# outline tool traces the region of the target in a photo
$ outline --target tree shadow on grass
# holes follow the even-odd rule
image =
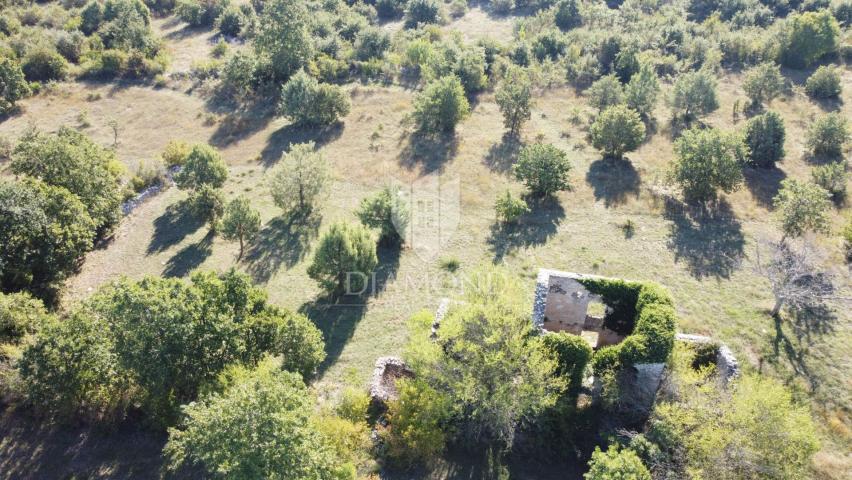
[[[182,249],[167,261],[163,274],[166,277],[183,277],[194,270],[204,262],[212,253],[212,245],[215,234],[212,231],[207,233],[204,238],[193,244],[187,246]]]
[[[687,268],[692,276],[698,279],[710,277],[726,279],[739,268],[744,257],[745,240],[740,223],[736,218],[728,202],[723,199],[710,206],[691,207],[675,201],[669,201],[666,205],[665,218],[671,222],[668,245],[674,252],[676,262],[682,260],[686,262]]]
[[[342,122],[340,122],[324,127],[302,127],[290,124],[272,133],[269,137],[266,145],[261,152],[261,162],[267,169],[280,160],[281,156],[289,151],[293,145],[303,143],[314,142],[317,148],[333,141],[340,137],[343,131],[344,126]]]
[[[503,224],[497,223],[493,224],[487,242],[494,254],[493,262],[497,263],[507,255],[520,248],[541,245],[545,243],[557,233],[558,227],[565,215],[565,211],[558,199],[551,197],[542,198],[525,198],[531,211],[522,216],[514,224]]]
[[[170,247],[179,243],[185,238],[199,229],[205,222],[192,214],[190,209],[188,200],[183,200],[169,205],[164,213],[154,220],[154,232],[151,240],[147,248],[147,254],[152,254],[164,251]]]
[[[792,377],[802,379],[806,381],[812,392],[816,391],[821,386],[823,379],[809,366],[809,347],[807,343],[793,335],[789,335],[785,330],[785,321],[780,318],[773,318],[775,330],[768,345],[764,345],[760,360],[760,371],[762,372],[764,362],[783,368],[789,368],[792,372]]]
[[[772,206],[773,199],[779,191],[781,182],[786,178],[786,174],[781,170],[776,167],[770,168],[747,168],[743,171],[747,187],[751,193],[752,197],[762,206],[768,208]]]
[[[586,176],[586,182],[593,187],[596,201],[603,201],[607,208],[624,204],[630,196],[638,198],[640,191],[641,178],[630,161],[607,158],[597,160],[591,164]]]
[[[316,238],[321,221],[321,215],[315,212],[294,212],[274,218],[265,225],[249,244],[243,261],[248,265],[247,269],[255,282],[266,283],[278,270],[282,265],[286,268],[291,268],[304,258],[309,250],[310,243]]]
[[[208,109],[216,113],[221,113],[225,115],[218,123],[217,128],[211,136],[209,141],[211,145],[221,148],[246,138],[264,129],[275,117],[275,101],[267,97],[259,97],[247,102],[240,102],[228,99],[220,94],[215,94],[208,102]]]
[[[511,170],[523,145],[518,136],[510,133],[505,133],[502,137],[501,141],[492,145],[489,150],[483,162],[493,171],[504,173]]]
[[[458,146],[458,141],[455,133],[451,132],[436,134],[428,134],[420,132],[416,132],[400,140],[405,144],[398,156],[399,162],[405,168],[412,169],[419,166],[425,174],[442,170],[446,162],[455,156]]]

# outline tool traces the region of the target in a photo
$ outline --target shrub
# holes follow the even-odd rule
[[[193,149],[187,142],[180,140],[170,140],[160,155],[163,162],[168,167],[182,166]]]
[[[202,185],[191,192],[188,202],[189,210],[194,217],[208,224],[211,231],[215,232],[219,225],[219,221],[224,213],[225,201],[222,191],[210,185]]]
[[[377,14],[383,18],[393,18],[402,15],[405,10],[406,0],[376,0],[375,2]]]
[[[571,189],[569,176],[572,166],[564,151],[550,144],[536,143],[523,148],[520,153],[518,162],[514,167],[514,175],[518,180],[523,182],[534,195],[543,196],[550,195],[559,191]]]
[[[784,237],[798,237],[809,231],[821,232],[825,233],[829,230],[830,193],[820,186],[812,183],[802,182],[792,179],[786,179],[781,182],[781,187],[773,202],[775,209],[775,214],[779,219]]]
[[[380,438],[386,443],[387,449],[385,455],[390,464],[400,468],[407,468],[418,465],[426,465],[438,458],[443,452],[448,438],[443,429],[450,412],[449,399],[421,380],[399,379],[396,385],[399,392],[399,399],[389,402],[387,415],[388,427],[379,429]]]
[[[769,104],[776,96],[780,94],[784,86],[784,80],[780,73],[780,69],[775,63],[763,63],[747,71],[743,83],[743,87],[753,106],[757,106],[765,102]]]
[[[459,78],[454,75],[448,75],[430,82],[416,98],[415,105],[414,117],[419,129],[425,133],[452,132],[460,121],[467,117],[470,111],[470,106],[465,96],[464,89]]]
[[[4,115],[13,111],[16,107],[16,102],[30,93],[29,87],[27,83],[23,72],[20,65],[10,58],[0,58],[0,84],[3,88],[0,88],[0,115]]]
[[[44,48],[39,48],[29,52],[22,60],[22,70],[27,80],[34,81],[40,81],[61,80],[65,78],[67,71],[67,63],[64,58],[55,51]]]
[[[722,132],[717,129],[703,129],[694,128],[684,132],[674,145],[676,156],[671,173],[671,178],[681,186],[685,198],[691,202],[704,202],[716,199],[717,189],[729,193],[738,189],[744,179],[739,160],[744,157],[744,145],[738,136]]]
[[[39,178],[48,184],[65,188],[77,197],[82,202],[95,224],[99,235],[109,232],[120,217],[121,192],[119,186],[119,176],[122,168],[115,155],[114,151],[103,148],[81,133],[66,127],[61,127],[55,135],[48,135],[35,130],[28,131],[19,140],[14,152],[11,168],[15,174]]]
[[[72,32],[61,32],[57,34],[56,43],[56,48],[59,54],[63,56],[67,60],[74,63],[78,62],[83,54],[83,50],[85,41],[85,36],[79,31],[76,30]]]
[[[850,134],[848,122],[841,113],[834,112],[818,117],[811,125],[808,130],[807,135],[806,144],[809,150],[815,155],[822,155],[830,157],[837,157],[841,155],[845,144],[850,138]]]
[[[293,145],[289,152],[283,156],[280,166],[272,174],[269,184],[274,204],[288,212],[293,211],[305,212],[311,209],[324,190],[330,177],[330,168],[326,158],[316,151],[314,143],[306,143]]]
[[[634,150],[640,146],[645,136],[645,127],[638,113],[623,105],[618,105],[607,108],[595,119],[590,131],[593,146],[602,151],[604,155],[618,159],[622,158],[624,153]]]
[[[103,20],[103,8],[102,3],[96,0],[92,0],[86,4],[80,13],[81,19],[81,23],[80,27],[82,32],[87,35],[91,35],[98,30]]]
[[[312,262],[307,271],[309,276],[318,282],[320,286],[330,293],[362,294],[369,284],[369,279],[377,264],[376,245],[374,240],[367,229],[360,225],[352,225],[345,223],[334,223],[320,240]]]
[[[241,98],[250,94],[254,91],[256,80],[255,73],[257,69],[257,60],[250,52],[238,51],[233,54],[225,63],[222,68],[219,76],[220,80],[220,85],[223,91],[235,98]]]
[[[807,79],[805,87],[806,92],[811,98],[820,99],[835,98],[840,96],[842,89],[840,74],[837,68],[826,66],[821,66]]]
[[[233,37],[240,37],[243,33],[248,24],[248,20],[241,10],[235,6],[229,6],[223,10],[221,14],[215,20],[216,27],[222,35]]]
[[[834,3],[832,11],[833,15],[842,26],[847,26],[852,25],[852,1],[848,0],[841,0]]]
[[[501,15],[505,15],[509,13],[515,6],[515,0],[491,0],[491,5],[494,11]]]
[[[498,222],[505,224],[514,223],[523,215],[531,211],[526,202],[521,198],[514,197],[509,190],[506,190],[502,196],[499,196],[495,203],[495,210]]]
[[[468,11],[468,4],[467,0],[453,0],[449,5],[449,13],[451,17],[455,18],[459,18],[464,16]]]
[[[326,84],[321,84],[302,70],[293,76],[282,88],[281,95],[280,110],[283,115],[291,119],[295,124],[307,126],[330,125],[349,113],[350,105],[349,100],[343,90],[337,86]]]
[[[175,12],[180,19],[193,27],[212,26],[223,13],[228,5],[228,0],[178,0],[176,5]]]
[[[542,61],[549,59],[555,61],[564,55],[568,46],[567,40],[561,32],[553,30],[549,30],[539,34],[534,40],[532,46],[533,53],[537,60]]]
[[[252,370],[242,368],[234,370],[232,384],[221,393],[215,393],[184,408],[185,419],[180,426],[169,430],[169,439],[163,451],[169,459],[168,469],[178,471],[185,466],[200,466],[211,476],[220,476],[225,471],[230,478],[280,478],[303,479],[313,478],[354,479],[354,467],[343,463],[332,445],[332,439],[319,431],[313,419],[314,399],[299,377],[283,370],[271,360],[265,360]]]
[[[828,53],[836,51],[839,43],[840,30],[837,22],[828,9],[817,12],[808,12],[792,15],[787,18],[783,30],[781,44],[781,60],[784,65],[797,68],[807,67]]]
[[[749,120],[746,126],[744,140],[749,152],[748,160],[751,165],[763,168],[771,168],[777,162],[783,159],[784,155],[785,129],[783,120],[777,112],[769,112],[756,116]]]
[[[583,88],[590,85],[601,76],[600,65],[596,57],[588,53],[576,57],[568,59],[566,67],[566,77],[572,84],[579,88]]]
[[[368,27],[358,32],[354,44],[357,58],[361,60],[368,60],[374,58],[382,58],[390,46],[390,36],[384,29],[377,27]]]
[[[846,170],[846,163],[841,161],[815,167],[812,172],[813,182],[828,191],[835,203],[841,204],[845,201],[848,177]]]
[[[671,105],[675,114],[680,114],[687,118],[700,117],[718,109],[719,105],[716,90],[716,80],[710,73],[703,70],[685,73],[678,76],[674,84]]]
[[[224,238],[229,239],[238,239],[240,248],[237,260],[241,259],[244,251],[244,242],[256,235],[260,228],[261,221],[259,212],[252,208],[248,199],[244,196],[239,196],[228,203],[225,208],[221,231]]]
[[[496,102],[504,118],[504,126],[509,130],[511,135],[517,135],[523,123],[530,119],[532,99],[531,84],[529,77],[523,70],[516,68],[512,68],[507,73],[497,90],[495,97]]]
[[[403,242],[409,219],[409,212],[407,204],[400,199],[400,189],[391,187],[385,187],[378,193],[362,200],[356,214],[362,224],[369,228],[379,229],[379,241],[393,244]]]
[[[128,55],[120,50],[111,49],[105,50],[100,54],[100,66],[97,72],[100,76],[108,78],[123,76],[127,69],[128,59]]]
[[[566,390],[570,395],[574,395],[581,389],[585,368],[592,356],[593,352],[587,341],[578,335],[569,334],[565,332],[545,334],[541,339],[545,349],[558,360],[556,374],[568,380]]]
[[[610,107],[624,103],[624,94],[622,84],[615,75],[606,75],[593,83],[587,92],[590,106],[596,108],[599,113]]]
[[[466,93],[471,94],[482,90],[486,87],[488,78],[486,74],[486,59],[485,50],[480,47],[464,48],[460,53],[454,66],[453,71],[458,77],[462,84]]]
[[[21,27],[21,22],[10,12],[8,13],[0,14],[0,34],[2,34],[10,37],[16,34],[20,31]]]
[[[221,188],[227,178],[227,167],[216,149],[206,144],[195,144],[185,158],[182,169],[174,178],[176,185],[181,189],[197,190],[205,186],[216,188]]]
[[[438,23],[441,21],[441,4],[436,0],[408,0],[405,10],[405,24],[406,28],[415,28],[419,25],[425,24]]]
[[[582,23],[582,18],[580,14],[578,2],[577,0],[561,0],[556,4],[555,13],[555,23],[561,30],[565,31],[580,26]]]
[[[847,263],[852,262],[852,220],[850,220],[843,229],[842,234]]]
[[[33,334],[51,319],[42,302],[34,298],[27,293],[16,293],[6,294],[0,293],[0,344],[21,344],[25,337]]]
[[[652,480],[651,474],[634,451],[629,449],[619,449],[617,445],[611,445],[606,452],[602,452],[599,447],[596,447],[589,462],[589,471],[584,475],[584,479],[589,480],[609,480],[617,478],[623,480]]]
[[[657,98],[660,88],[657,76],[651,64],[646,63],[642,65],[637,73],[633,75],[624,90],[626,105],[646,118],[651,116],[656,105]]]

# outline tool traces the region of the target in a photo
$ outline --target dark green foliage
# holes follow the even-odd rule
[[[32,297],[26,293],[18,293],[6,294],[0,293],[0,344],[8,343],[15,344],[20,344],[25,337],[34,333],[43,325],[49,321],[50,317],[41,301]]]
[[[436,23],[440,22],[441,4],[438,0],[408,0],[405,10],[405,24],[406,28],[416,28],[418,25]]]
[[[361,201],[360,206],[356,214],[362,224],[370,228],[379,230],[379,241],[394,244],[401,243],[404,238],[405,231],[408,225],[409,213],[407,204],[401,201],[399,188],[385,187],[378,193]]]
[[[175,177],[175,184],[181,189],[197,190],[204,186],[215,188],[221,188],[227,178],[227,167],[216,149],[206,144],[195,144],[187,156],[180,172]]]
[[[65,78],[67,71],[67,63],[63,57],[55,51],[44,48],[40,48],[30,52],[23,58],[21,66],[23,72],[27,80],[34,81],[42,81],[61,80]]]
[[[39,178],[47,184],[63,187],[78,197],[85,206],[99,233],[106,233],[114,227],[120,217],[121,192],[119,186],[119,164],[114,152],[106,149],[95,143],[85,135],[67,127],[61,127],[56,134],[45,134],[35,130],[30,130],[21,137],[14,151],[11,168],[14,173]]]
[[[456,125],[470,113],[470,107],[466,97],[462,83],[456,75],[448,75],[433,81],[428,84],[415,100],[415,108],[414,117],[421,132],[428,133],[451,132],[455,130]]]
[[[676,158],[670,174],[673,181],[680,185],[685,199],[689,202],[706,202],[717,198],[717,189],[729,194],[737,189],[743,181],[741,162],[747,154],[742,140],[739,136],[712,128],[708,129],[693,128],[684,132],[675,143]]]
[[[506,77],[500,85],[496,92],[495,97],[496,101],[504,119],[504,125],[512,135],[517,135],[523,123],[531,118],[531,114],[532,92],[530,80],[528,74],[521,69],[513,68],[507,72]]]
[[[746,126],[744,141],[749,150],[748,160],[751,165],[763,168],[773,167],[775,163],[783,159],[785,152],[784,148],[785,136],[785,128],[782,117],[777,113],[772,111],[756,116],[749,120]]]
[[[313,54],[313,44],[309,29],[310,15],[304,2],[295,2],[291,0],[273,0],[263,3],[264,7],[258,18],[256,35],[253,42],[255,51],[261,62],[267,65],[274,79],[281,83],[305,66]]]
[[[807,12],[800,14],[795,14],[788,17],[784,26],[781,49],[781,60],[783,64],[791,67],[800,68],[809,66],[827,54],[836,51],[839,44],[840,30],[837,22],[829,10],[825,9],[818,12]]]
[[[834,202],[841,205],[845,201],[846,195],[846,187],[849,176],[846,171],[847,165],[845,161],[840,161],[814,167],[812,174],[813,182],[823,188],[830,193]]]
[[[193,27],[212,26],[216,20],[228,6],[228,0],[178,0],[176,5],[175,12],[180,19]]]
[[[545,334],[541,339],[544,346],[557,359],[557,367],[556,374],[568,380],[567,392],[572,395],[577,393],[581,387],[585,368],[592,356],[592,350],[587,341],[581,337],[563,332]]]
[[[59,54],[61,55],[70,62],[75,63],[79,62],[83,54],[84,44],[86,39],[82,32],[76,30],[71,32],[61,32],[57,34],[56,43],[56,48]]]
[[[615,75],[606,75],[593,83],[588,90],[589,105],[597,109],[599,113],[610,107],[622,104],[624,101],[624,93],[622,84]]]
[[[84,34],[89,35],[98,30],[103,19],[103,6],[98,0],[92,0],[80,11],[81,21],[81,29]]]
[[[642,284],[617,279],[595,278],[586,278],[578,281],[592,293],[601,296],[603,303],[609,307],[603,323],[606,327],[623,335],[633,331],[636,319],[638,295],[641,290]]]
[[[784,87],[784,80],[777,64],[766,62],[754,67],[745,73],[743,87],[753,106],[758,106],[765,102],[769,104],[776,96],[780,94]]]
[[[565,31],[580,26],[582,23],[582,18],[579,11],[579,2],[576,0],[561,0],[556,4],[555,11],[555,23],[561,30]]]
[[[548,59],[553,60],[557,60],[564,55],[568,45],[567,41],[562,33],[556,30],[549,30],[540,34],[534,39],[532,47],[533,53],[537,60],[542,61]]]
[[[841,156],[844,147],[850,138],[850,131],[848,121],[842,113],[834,112],[819,117],[811,123],[807,133],[806,144],[813,154],[831,157],[837,157]]]
[[[820,99],[834,98],[839,97],[842,91],[842,87],[840,73],[836,67],[820,66],[807,80],[805,87],[806,92],[811,98]]]
[[[608,448],[606,452],[602,452],[599,447],[596,448],[589,463],[590,469],[584,476],[585,480],[652,480],[651,474],[634,451],[629,449],[619,449],[617,445],[613,445]]]
[[[692,348],[694,351],[694,356],[690,366],[697,370],[712,365],[716,364],[719,351],[719,345],[713,342],[706,342],[704,343],[700,343],[692,344]]]
[[[671,101],[671,105],[676,115],[680,114],[687,119],[703,116],[719,108],[719,104],[716,91],[716,80],[711,73],[703,70],[684,73],[678,76],[674,85]]]
[[[405,9],[406,0],[375,0],[376,11],[381,18],[393,18],[402,15]]]
[[[0,182],[0,286],[4,292],[28,289],[42,295],[75,270],[84,254],[92,248],[95,235],[95,224],[78,198],[63,187],[48,185],[38,180],[29,179],[15,182],[7,180]]]
[[[645,137],[645,126],[637,112],[623,105],[617,105],[605,109],[595,120],[590,131],[593,146],[603,152],[605,156],[621,159],[625,153],[638,149]]]
[[[321,83],[303,71],[298,71],[281,89],[281,101],[279,107],[281,114],[289,118],[297,125],[312,126],[328,125],[337,121],[341,117],[349,113],[350,103],[346,93],[338,86]]]
[[[266,353],[283,356],[285,367],[309,377],[324,356],[320,332],[305,318],[267,305],[265,292],[252,286],[248,277],[231,271],[218,276],[211,272],[193,274],[190,284],[179,280],[149,277],[137,282],[124,279],[104,287],[70,317],[50,325],[37,335],[36,341],[25,350],[21,363],[21,372],[29,397],[39,406],[54,414],[66,414],[85,409],[119,419],[131,402],[140,404],[155,424],[168,425],[176,421],[179,405],[195,399],[201,387],[214,380],[225,366],[233,362],[255,364]]]
[[[674,346],[675,330],[676,326],[675,321],[676,315],[672,306],[658,303],[647,303],[639,312],[638,319],[633,333],[644,337],[644,341],[647,351],[643,361],[650,363],[664,362]]]
[[[561,191],[571,189],[569,174],[573,166],[564,151],[550,144],[536,143],[525,147],[521,150],[518,161],[513,170],[516,178],[524,183],[533,195],[546,196]]]
[[[193,216],[209,225],[211,231],[215,232],[219,225],[219,221],[224,214],[225,204],[224,196],[221,190],[209,185],[202,185],[193,191],[188,200],[188,207]]]
[[[331,293],[361,294],[368,287],[370,277],[377,265],[376,244],[369,231],[361,225],[352,225],[345,223],[336,223],[322,236],[315,252],[313,260],[307,271],[308,275],[319,283],[321,287]]]
[[[240,8],[233,6],[229,6],[217,17],[215,22],[217,28],[222,35],[233,37],[240,37],[249,23],[249,19],[245,15]]]
[[[382,58],[390,46],[391,43],[390,36],[384,29],[377,27],[368,27],[358,32],[356,36],[354,45],[357,58],[361,60],[368,60],[374,58]]]
[[[25,79],[24,74],[19,64],[10,58],[0,58],[0,115],[4,115],[13,111],[16,107],[16,102],[26,96],[30,91]]]

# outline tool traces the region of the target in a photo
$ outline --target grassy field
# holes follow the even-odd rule
[[[708,212],[687,212],[663,200],[665,173],[672,158],[670,111],[661,100],[657,108],[655,126],[644,145],[624,162],[604,161],[586,139],[591,110],[581,94],[564,85],[537,91],[532,118],[522,131],[525,143],[540,137],[568,151],[574,164],[573,189],[537,207],[509,231],[495,226],[493,202],[502,190],[522,191],[508,174],[518,146],[504,139],[501,118],[491,93],[475,99],[472,115],[459,128],[454,138],[432,144],[413,141],[404,119],[412,110],[414,91],[398,86],[348,85],[353,109],[340,126],[317,132],[295,129],[263,107],[226,112],[184,82],[172,80],[162,89],[133,85],[66,83],[23,103],[23,113],[0,124],[0,135],[15,138],[32,122],[45,131],[72,124],[107,146],[115,141],[108,121],[115,118],[120,126],[116,150],[129,169],[153,160],[170,139],[212,143],[219,148],[230,167],[227,195],[247,194],[262,214],[263,227],[241,262],[236,262],[237,245],[209,235],[205,227],[179,213],[185,193],[172,188],[146,202],[123,221],[111,243],[89,254],[80,273],[68,282],[65,305],[86,297],[100,285],[123,274],[135,278],[148,274],[183,277],[196,268],[220,270],[235,267],[248,273],[268,290],[271,301],[306,314],[325,332],[328,356],[316,388],[331,396],[344,381],[366,382],[377,356],[399,353],[407,337],[405,321],[416,310],[435,307],[442,296],[457,294],[456,281],[480,263],[499,262],[528,281],[531,296],[536,269],[543,267],[660,282],[671,290],[677,304],[681,331],[711,335],[729,344],[747,369],[779,376],[811,402],[826,442],[814,465],[824,478],[843,478],[852,471],[852,347],[852,312],[839,308],[826,333],[796,331],[788,321],[777,325],[767,313],[773,302],[767,283],[752,271],[756,239],[779,237],[770,203],[782,178],[809,179],[811,166],[803,152],[804,132],[815,115],[835,108],[852,118],[851,104],[816,105],[797,88],[769,106],[783,115],[787,128],[787,156],[776,171],[747,172],[748,183]],[[429,259],[411,250],[380,250],[379,290],[362,303],[349,299],[330,305],[306,273],[316,238],[330,222],[352,220],[359,201],[389,181],[409,183],[427,174],[460,180],[460,220],[439,255]],[[286,218],[272,203],[264,180],[290,144],[314,140],[334,167],[335,180],[319,212],[307,219]],[[205,57],[213,42],[211,32],[187,30],[168,19],[155,23],[167,40],[173,57],[172,73],[188,69],[192,59]],[[745,102],[739,74],[728,74],[719,80],[721,106],[705,123],[727,129],[742,127],[744,120],[731,117],[734,101]],[[462,28],[468,36],[511,34],[511,20],[492,19],[477,9],[448,27]],[[850,296],[852,282],[843,260],[837,234],[812,238],[826,253],[826,267],[836,270],[841,289]],[[453,275],[439,268],[442,258],[460,260],[461,269]],[[852,69],[842,71],[846,99],[852,91]],[[849,214],[840,210],[832,215],[835,233]],[[801,85],[806,74],[784,72],[794,85]],[[626,236],[621,226],[630,219],[636,226],[633,236]],[[90,126],[79,125],[80,112],[85,112]]]

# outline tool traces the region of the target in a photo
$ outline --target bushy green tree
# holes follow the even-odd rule
[[[86,35],[90,35],[98,30],[103,19],[103,7],[102,3],[96,0],[90,0],[80,12],[81,20],[80,30]]]
[[[204,186],[217,189],[223,186],[227,178],[227,166],[219,153],[214,147],[204,144],[196,144],[192,148],[184,161],[182,169],[174,178],[176,184],[180,189],[197,190]]]
[[[738,136],[715,129],[704,129],[694,128],[684,132],[682,136],[675,143],[676,158],[672,166],[671,177],[682,189],[685,198],[692,202],[705,202],[715,199],[719,189],[728,194],[734,191],[741,185],[743,178],[739,160],[748,152]]]
[[[281,89],[281,99],[279,107],[281,114],[290,119],[297,125],[311,126],[330,125],[349,113],[351,103],[341,87],[328,84],[322,84],[302,70],[293,75]]]
[[[572,395],[581,390],[585,369],[591,358],[593,352],[587,341],[582,337],[564,332],[557,332],[544,335],[541,339],[543,346],[557,360],[557,369],[556,374],[568,380],[566,392]]]
[[[0,286],[4,292],[28,289],[44,294],[76,269],[84,254],[92,248],[96,226],[82,202],[65,188],[46,184],[40,180],[29,179],[16,182],[8,180],[0,181]]]
[[[526,202],[521,198],[513,196],[509,190],[506,190],[503,195],[499,196],[495,203],[495,210],[498,221],[504,224],[515,223],[519,217],[529,212],[530,210]]]
[[[835,98],[839,97],[842,91],[842,84],[839,70],[837,68],[823,65],[818,68],[807,80],[805,86],[806,93],[812,98],[819,99]]]
[[[627,106],[638,112],[641,116],[650,117],[653,113],[657,100],[657,96],[660,90],[659,82],[656,74],[651,64],[645,63],[640,68],[638,72],[632,76],[625,88],[625,99]]]
[[[225,8],[215,20],[216,27],[222,35],[233,37],[240,37],[248,26],[250,21],[239,7],[232,5]]]
[[[193,216],[202,221],[208,224],[211,232],[216,232],[219,227],[219,223],[224,213],[225,205],[225,199],[222,191],[209,185],[202,185],[192,193],[188,200],[188,207]]]
[[[671,99],[671,105],[675,115],[679,114],[688,119],[704,116],[717,109],[719,105],[716,90],[716,80],[711,73],[701,70],[681,74],[676,78]]]
[[[405,9],[405,24],[406,28],[415,28],[419,25],[425,24],[438,23],[441,19],[441,4],[436,0],[408,0]]]
[[[621,449],[616,445],[611,445],[605,452],[596,447],[589,463],[589,471],[584,475],[584,479],[589,480],[651,480],[652,478],[650,473],[639,457],[633,450],[627,449]]]
[[[179,427],[170,429],[164,452],[169,459],[169,469],[176,470],[188,465],[200,467],[214,478],[245,480],[264,478],[277,478],[298,480],[321,479],[355,479],[355,466],[342,464],[332,445],[331,439],[320,433],[313,422],[314,398],[298,376],[282,370],[271,360],[264,360],[254,370],[238,369],[232,373],[233,379],[223,392],[212,394],[184,408],[185,418]]]
[[[784,65],[796,68],[800,68],[809,66],[828,53],[836,51],[839,44],[840,30],[837,21],[828,9],[815,12],[806,12],[788,16],[783,26],[781,43],[781,60]]]
[[[354,44],[356,55],[360,60],[368,60],[374,58],[382,58],[386,50],[390,49],[391,41],[390,36],[386,31],[379,27],[367,27],[357,33]]]
[[[252,238],[259,231],[261,223],[260,215],[258,211],[253,209],[247,197],[241,195],[233,200],[225,207],[221,230],[224,237],[228,239],[238,239],[240,247],[238,259],[241,259],[244,251],[244,242]]]
[[[784,79],[781,75],[779,66],[773,63],[767,62],[756,66],[746,72],[743,82],[743,87],[753,106],[758,106],[763,103],[769,103],[782,92],[784,85]]]
[[[530,119],[532,102],[531,82],[526,72],[518,68],[514,68],[509,71],[497,90],[495,97],[496,101],[504,119],[504,125],[512,135],[517,135],[523,123]]]
[[[610,107],[624,103],[624,93],[622,84],[615,75],[606,75],[593,83],[588,91],[589,105],[597,109],[599,113]]]
[[[46,48],[35,48],[26,54],[21,63],[22,72],[27,80],[34,81],[45,81],[60,80],[64,79],[67,73],[68,67],[66,60],[58,53],[54,50]]]
[[[781,187],[773,202],[785,240],[788,237],[799,237],[808,231],[827,232],[829,227],[830,193],[820,186],[812,183],[802,182],[792,179],[786,179],[781,182]]]
[[[566,31],[579,26],[582,24],[582,18],[579,9],[579,2],[576,0],[561,0],[556,4],[555,11],[555,23],[561,30]]]
[[[269,187],[275,205],[289,212],[294,210],[305,211],[313,207],[317,199],[326,187],[331,174],[329,164],[323,155],[315,150],[315,146],[312,142],[292,146],[289,152],[283,156],[280,166],[274,171],[271,177]]]
[[[513,169],[515,177],[524,183],[533,194],[541,196],[550,195],[559,191],[571,189],[569,176],[572,166],[564,151],[550,144],[536,143],[523,148],[519,155],[519,160]]]
[[[329,229],[321,238],[312,262],[307,271],[308,275],[319,283],[321,287],[331,293],[338,294],[342,293],[353,294],[361,293],[368,287],[370,277],[378,262],[376,254],[376,243],[369,231],[361,225],[353,225],[341,222],[332,225]]]
[[[22,70],[20,65],[12,59],[4,57],[0,59],[0,115],[4,115],[13,111],[16,107],[16,102],[26,96],[30,91]]]
[[[770,111],[764,114],[756,116],[749,120],[746,126],[744,140],[749,152],[748,160],[751,165],[763,168],[773,167],[775,163],[782,160],[785,154],[784,144],[786,134],[783,120],[778,113]]]
[[[393,187],[385,187],[373,196],[363,199],[356,214],[362,224],[370,228],[379,229],[379,240],[388,243],[401,243],[404,238],[410,215],[408,205],[400,197],[400,189]]]
[[[453,73],[458,77],[461,82],[466,94],[472,94],[481,91],[487,86],[488,78],[486,74],[486,58],[485,49],[481,47],[469,47],[463,49],[459,54],[453,69]]]
[[[645,126],[637,112],[623,105],[617,105],[606,109],[595,119],[590,131],[593,146],[603,152],[606,156],[618,159],[622,158],[624,153],[634,150],[640,146],[645,136]]]
[[[403,378],[397,381],[396,386],[399,392],[399,398],[389,402],[387,415],[388,427],[379,430],[380,437],[387,443],[386,458],[397,468],[407,468],[418,465],[426,465],[438,458],[444,450],[448,437],[443,428],[448,418],[450,407],[448,398],[421,380]]]
[[[86,207],[90,217],[94,221],[99,234],[107,233],[116,225],[120,217],[121,193],[119,183],[119,175],[121,167],[113,151],[104,148],[96,144],[85,135],[70,128],[61,127],[56,134],[45,134],[35,130],[30,130],[21,137],[14,151],[11,168],[14,173],[38,178],[48,184],[63,187],[78,197]]]
[[[837,157],[841,155],[844,147],[850,138],[850,133],[848,121],[843,114],[837,112],[833,112],[821,116],[811,123],[807,133],[806,144],[809,150],[815,155],[823,155],[831,157]]]
[[[414,117],[419,129],[425,133],[452,132],[458,123],[469,115],[470,107],[460,80],[454,75],[448,75],[430,82],[415,99],[415,106]]]
[[[28,336],[33,334],[44,325],[51,321],[51,317],[46,310],[43,303],[39,300],[24,292],[6,294],[0,293],[0,344],[8,343],[19,344]]]
[[[831,194],[833,200],[838,204],[842,204],[846,197],[847,183],[849,176],[846,170],[847,168],[846,162],[840,161],[818,166],[813,169],[812,174],[812,178],[814,183],[822,187]]]
[[[257,31],[253,41],[255,51],[263,62],[269,65],[277,81],[284,81],[305,66],[313,54],[313,43],[309,29],[310,15],[305,2],[286,0],[273,0],[264,3],[263,10],[259,13]]]

